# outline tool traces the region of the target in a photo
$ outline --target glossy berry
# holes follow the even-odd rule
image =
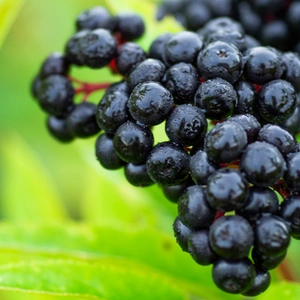
[[[180,198],[178,204],[178,215],[181,222],[190,228],[196,230],[205,228],[209,228],[215,217],[216,211],[210,207],[207,201],[206,196],[206,191],[200,186],[193,185],[187,188]]]
[[[104,7],[98,6],[99,7],[94,7],[88,10],[84,11],[77,17],[76,21],[76,25],[77,31],[86,30],[92,30],[100,28],[106,29],[112,31],[115,29],[115,23],[114,19],[110,14]]]
[[[253,285],[245,292],[241,293],[245,296],[251,296],[251,297],[260,295],[262,293],[267,290],[270,285],[271,281],[271,276],[269,272],[263,269],[258,268],[256,267],[255,269],[256,273]]]
[[[203,265],[209,265],[213,263],[218,257],[212,250],[209,244],[208,231],[209,230],[203,229],[202,230],[196,231],[191,233],[188,240],[188,251],[192,257],[198,264]]]
[[[255,264],[256,265],[261,268],[265,270],[270,270],[274,269],[280,265],[281,263],[285,258],[287,253],[285,252],[277,256],[278,255],[273,256],[269,255],[265,255],[258,252],[256,248],[254,247],[251,254],[253,260]]]
[[[68,130],[66,123],[66,119],[64,118],[58,118],[54,116],[49,116],[47,119],[46,125],[49,132],[52,136],[61,142],[69,142],[73,140],[74,138],[73,134]]]
[[[299,192],[300,190],[300,152],[296,152],[298,153],[293,154],[287,158],[287,169],[285,175],[284,173],[284,178],[287,185],[292,191]]]
[[[251,83],[246,81],[241,80],[237,82],[236,82],[234,86],[235,90],[237,94],[238,102],[234,110],[234,113],[239,114],[253,114],[255,105],[256,104],[257,94],[252,84]]]
[[[62,116],[67,113],[69,109],[73,104],[74,89],[71,83],[68,79],[63,76],[59,75],[51,75],[43,80],[37,92],[38,99],[40,105],[43,110],[50,114],[58,117]]]
[[[283,199],[285,200],[281,203],[280,210],[280,216],[289,224],[290,228],[290,233],[292,237],[296,239],[300,239],[300,196],[298,195],[293,195]]]
[[[133,118],[137,121],[145,125],[156,125],[164,121],[170,112],[172,108],[174,103],[173,98],[170,92],[161,85],[157,83],[153,82],[147,82],[138,85],[133,91],[130,96],[128,103],[129,110]]]
[[[41,67],[40,74],[41,78],[45,78],[51,75],[67,75],[69,71],[69,63],[65,56],[64,57],[61,53],[55,52],[46,58]]]
[[[82,30],[73,35],[68,41],[65,47],[65,52],[66,58],[69,62],[78,66],[80,66],[83,64],[80,57],[79,48],[79,43],[80,39],[87,35],[89,32],[89,30]]]
[[[144,83],[148,81],[157,82],[161,82],[165,73],[166,68],[164,64],[160,61],[155,59],[146,59],[146,60],[137,65],[128,76],[126,80],[128,85],[129,89],[132,90],[140,83]]]
[[[188,177],[189,169],[189,155],[180,147],[173,144],[169,142],[164,142],[162,143],[158,143],[153,149],[149,155],[146,162],[147,167],[147,171],[149,175],[153,181],[159,184],[169,186],[177,185],[181,183]]]
[[[109,64],[112,59],[116,56],[117,52],[117,44],[116,40],[108,30],[102,29],[98,29],[91,31],[85,35],[81,38],[80,38],[78,47],[79,49],[79,60],[85,65],[91,68],[96,69],[101,68]]]
[[[171,141],[183,146],[189,146],[197,144],[201,142],[205,135],[207,130],[207,122],[205,116],[199,108],[191,105],[192,104],[184,104],[176,107],[169,116],[166,122],[166,133]]]
[[[195,183],[196,184],[200,185],[202,184],[206,184],[209,176],[216,171],[216,166],[211,162],[209,160],[208,156],[206,152],[202,150],[198,150],[190,159],[190,173],[192,178]]]
[[[129,119],[129,112],[127,107],[128,99],[127,93],[115,91],[117,92],[105,93],[105,94],[99,103],[97,107],[96,114],[96,119],[99,126],[108,133],[113,134],[117,129],[120,126],[124,123]]]
[[[252,143],[252,142],[256,141],[258,135],[261,128],[261,126],[260,124],[254,116],[250,114],[240,114],[230,117],[227,121],[236,123],[237,124],[241,126],[245,131],[247,136],[248,144]]]
[[[209,44],[200,52],[197,61],[197,65],[199,72],[205,79],[209,79],[219,77],[224,79],[231,83],[236,82],[240,77],[242,73],[243,69],[243,61],[241,52],[234,45],[230,44],[220,41],[216,41]]]
[[[127,94],[129,96],[130,93],[129,88],[126,81],[120,81],[110,85],[105,91],[105,95],[116,92],[119,92]]]
[[[247,183],[240,172],[234,169],[222,168],[213,173],[207,180],[207,200],[210,205],[217,210],[225,212],[239,209],[244,206],[246,202],[246,198],[248,191]]]
[[[173,35],[170,33],[165,33],[160,35],[151,43],[148,54],[150,59],[151,58],[157,59],[163,61],[163,56],[164,46],[165,42]]]
[[[245,130],[241,126],[234,122],[224,122],[218,124],[209,131],[206,136],[204,148],[208,155],[209,159],[217,163],[222,162],[226,163],[234,161],[240,158],[242,152],[247,145],[247,136]]]
[[[95,154],[97,159],[103,168],[110,170],[115,170],[120,168],[124,165],[124,161],[118,156],[114,148],[113,143],[113,136],[111,136],[107,134],[102,134],[97,138],[95,146]]]
[[[126,178],[128,182],[134,186],[141,187],[149,186],[153,184],[154,184],[153,180],[150,178],[147,172],[145,164],[135,164],[129,163],[125,166],[124,171],[124,173]]]
[[[296,103],[296,95],[294,87],[288,82],[283,80],[277,79],[279,80],[274,80],[267,83],[263,86],[258,96],[258,102],[257,106],[260,114],[266,121],[277,124],[281,123],[287,120],[292,114],[294,110]]]
[[[140,38],[143,34],[145,30],[145,25],[143,19],[138,15],[134,13],[127,12],[123,12],[116,15],[116,30],[121,36],[122,40],[129,41],[131,41]]]
[[[179,218],[180,217],[176,217],[175,222],[174,220],[173,227],[174,235],[175,237],[177,242],[183,251],[188,252],[188,239],[190,235],[193,231],[182,223]]]
[[[165,75],[164,80],[164,84],[167,89],[171,92],[174,98],[174,101],[176,104],[193,103],[195,93],[199,86],[199,77],[196,68],[190,64],[184,63],[178,63],[169,68]]]
[[[267,82],[272,80],[279,79],[282,75],[284,71],[284,65],[282,59],[280,55],[277,51],[270,47],[263,47],[255,47],[250,49],[247,53],[246,60],[244,68],[244,74],[247,79],[252,82],[258,84],[263,84]]]
[[[288,131],[277,125],[270,124],[266,124],[268,125],[263,126],[259,132],[258,136],[258,140],[266,142],[271,144],[275,146],[284,156],[288,154],[296,151],[297,147],[297,141],[295,137],[290,133]]]
[[[185,6],[184,13],[183,11],[187,24],[186,22],[186,27],[188,30],[195,31],[198,29],[202,27],[211,19],[212,15],[210,10],[208,6],[203,3],[194,1],[194,2],[189,3],[191,4]]]
[[[242,259],[233,261],[231,260],[219,259],[214,265],[212,272],[213,279],[215,284],[222,290],[226,292],[235,294],[242,293],[246,291],[253,285],[255,277],[255,270],[254,266],[248,258],[244,258]]]
[[[294,134],[296,134],[300,132],[300,107],[298,106],[296,106],[293,113],[285,122],[280,124],[280,126],[281,126],[289,131]]]
[[[134,43],[130,42],[127,42],[122,45],[118,50],[118,52],[116,62],[117,69],[121,75],[125,76],[129,74],[137,65],[138,64],[146,59],[146,54],[142,48],[138,45]]]
[[[282,54],[282,59],[285,67],[285,71],[282,77],[282,79],[283,79],[291,83],[297,92],[300,92],[300,60],[299,56],[295,53],[289,52]],[[299,3],[299,7],[300,9],[300,5]]]
[[[264,216],[257,221],[254,229],[255,235],[255,247],[259,253],[268,256],[280,256],[284,254],[289,246],[290,240],[289,230],[283,219],[279,217],[275,216]]]
[[[240,216],[236,215],[234,216],[224,216],[214,221],[210,228],[209,233],[209,242],[211,247],[215,253],[224,258],[230,259],[234,260],[242,258],[247,257],[253,244],[254,240],[254,234],[251,226],[247,220]]]
[[[237,95],[233,87],[230,83],[223,79],[219,78],[215,78],[206,81],[201,84],[195,94],[194,102],[197,107],[201,108],[204,113],[208,119],[218,120],[222,120],[228,118],[232,114],[234,109],[237,104]]]
[[[130,121],[127,121],[118,128],[114,136],[113,144],[116,151],[120,158],[127,162],[136,164],[141,163],[145,161],[153,146],[154,140],[152,132],[147,128],[142,127]]]
[[[196,62],[197,56],[199,52],[203,46],[203,41],[200,36],[195,33],[187,31],[185,31],[175,34],[166,41],[164,45],[164,52],[163,56],[165,64],[169,66],[182,62],[194,64]]]
[[[39,75],[36,75],[33,80],[31,84],[31,94],[35,100],[38,98],[38,92],[43,81],[40,77]]]
[[[181,183],[177,185],[169,186],[162,186],[162,190],[165,197],[170,201],[174,203],[178,203],[180,196],[182,195],[186,188],[194,184],[190,177],[189,176],[186,180]]]
[[[84,138],[89,137],[99,132],[100,129],[96,121],[95,112],[96,114],[96,105],[92,103],[83,102],[75,106],[75,107],[66,119],[66,123],[69,130],[73,135],[77,137]]]
[[[266,215],[277,215],[279,211],[279,205],[278,198],[276,194],[272,189],[268,188],[264,188],[253,186],[249,188],[248,194],[246,198],[246,204],[241,208],[236,211],[236,213],[242,216],[248,220],[252,224],[253,224],[262,217]]]
[[[245,174],[248,181],[253,184],[262,187],[267,187],[277,183],[282,176],[286,168],[286,165],[283,157],[279,151],[276,147],[270,144],[263,142],[256,142],[247,146],[243,155],[240,162],[240,167],[241,171]]]

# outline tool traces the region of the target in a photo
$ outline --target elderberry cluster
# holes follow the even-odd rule
[[[284,51],[290,50],[300,52],[300,35],[299,31],[300,21],[300,3],[296,0],[204,0],[165,0],[158,6],[157,15],[159,21],[167,15],[171,15],[188,30],[196,31],[200,29],[210,20],[216,17],[230,17],[240,22],[247,33],[259,40],[264,45],[269,45]]]
[[[132,185],[139,186],[160,185],[167,199],[178,204],[178,216],[173,225],[175,236],[183,251],[187,251],[198,264],[205,265],[213,264],[212,274],[215,284],[225,292],[254,296],[266,290],[271,282],[269,271],[280,264],[286,255],[291,238],[300,239],[300,147],[296,137],[300,130],[299,98],[300,86],[300,57],[292,52],[283,53],[269,46],[261,46],[251,38],[246,38],[241,24],[229,18],[216,18],[205,24],[200,33],[185,31],[174,34],[166,33],[157,37],[146,52],[138,44],[127,41],[139,37],[144,30],[143,21],[134,15],[120,15],[113,17],[104,9],[98,7],[79,14],[76,24],[79,31],[68,41],[64,54],[53,54],[44,61],[40,71],[33,84],[33,92],[42,109],[49,114],[48,125],[51,134],[59,140],[65,142],[77,137],[87,137],[102,131],[96,141],[95,149],[97,159],[104,168],[111,170],[123,168],[127,179]],[[94,84],[82,83],[81,89],[75,90],[72,84],[80,81],[68,76],[71,64],[93,68],[109,67],[114,73],[122,74],[123,80],[113,84]],[[98,105],[87,102],[87,97],[93,90],[107,88]],[[164,123],[167,140],[155,144],[154,127]],[[84,102],[74,104],[74,94],[84,92]],[[135,25],[130,28],[131,20],[136,20]]]

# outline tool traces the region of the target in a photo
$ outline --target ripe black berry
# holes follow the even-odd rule
[[[300,151],[296,153],[291,155],[287,158],[287,169],[285,175],[284,173],[284,178],[287,185],[292,191],[299,192],[300,190]]]
[[[176,217],[175,222],[174,220],[173,227],[174,235],[176,239],[177,243],[178,243],[182,250],[188,252],[188,239],[190,235],[192,232],[192,230],[186,226],[180,221],[179,217]]]
[[[171,186],[180,184],[187,178],[189,171],[189,155],[180,147],[175,145],[170,142],[164,142],[156,145],[151,152],[148,157],[146,163],[147,167],[147,171],[152,180],[158,184]]]
[[[200,108],[193,106],[190,104],[184,104],[176,107],[169,116],[166,123],[166,133],[171,141],[183,146],[189,146],[194,145],[200,143],[203,139],[206,133],[207,127],[207,122],[205,116],[202,112]]]
[[[152,132],[147,128],[142,127],[130,121],[127,121],[118,128],[114,136],[113,144],[116,151],[120,158],[127,162],[136,164],[144,162],[146,159],[153,146],[154,140]]]
[[[135,164],[129,163],[125,166],[124,170],[125,176],[128,182],[133,185],[135,186],[142,187],[149,186],[155,183],[153,181],[150,177],[147,172],[145,164]]]
[[[61,53],[55,52],[46,58],[41,67],[40,74],[41,78],[45,78],[51,75],[67,75],[69,70],[69,63],[65,56],[64,57]]]
[[[295,53],[289,52],[282,54],[282,59],[285,66],[285,71],[282,77],[282,79],[283,79],[291,83],[297,92],[300,92],[300,60],[299,56]],[[299,7],[300,9],[300,4]]]
[[[178,202],[178,215],[181,222],[190,228],[196,230],[205,228],[209,228],[213,221],[215,217],[216,211],[210,207],[206,199],[206,191],[200,186],[193,185],[187,188],[180,198]]]
[[[147,82],[138,85],[133,91],[130,96],[128,103],[129,110],[133,118],[139,122],[145,125],[156,125],[164,121],[171,110],[174,103],[173,98],[170,92],[161,85],[157,83],[153,82]]]
[[[278,266],[279,266],[286,256],[287,253],[285,252],[282,254],[273,256],[271,255],[266,255],[259,253],[255,247],[254,247],[251,254],[253,260],[255,264],[256,265],[265,270],[270,270],[274,269]]]
[[[152,43],[150,46],[148,56],[151,58],[157,59],[163,61],[163,56],[164,46],[165,42],[173,35],[170,33],[165,33],[160,35],[152,42]]]
[[[47,119],[47,128],[52,136],[54,137],[61,142],[69,142],[73,140],[74,138],[73,134],[70,132],[66,124],[66,119],[64,118],[58,118],[54,116],[49,116]]]
[[[177,185],[169,186],[162,186],[162,190],[165,197],[170,201],[176,203],[178,202],[181,195],[182,195],[186,188],[194,184],[190,177],[189,176],[186,180],[181,183]]]

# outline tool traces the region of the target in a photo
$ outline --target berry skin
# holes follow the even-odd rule
[[[188,242],[188,251],[192,257],[198,264],[203,265],[208,265],[212,264],[216,260],[218,256],[214,253],[210,247],[209,243],[208,234],[208,230],[203,229],[195,232],[192,232],[189,237]]]
[[[234,113],[239,114],[253,114],[254,112],[254,105],[256,104],[257,94],[252,84],[249,82],[241,80],[235,83],[234,87],[237,94],[238,102],[234,110]]]
[[[190,159],[190,170],[191,176],[196,185],[200,185],[204,184],[205,185],[209,176],[216,171],[216,166],[212,163],[209,161],[208,156],[206,152],[201,150],[198,150]]]
[[[169,116],[166,122],[166,133],[170,140],[175,143],[184,146],[189,146],[197,144],[201,142],[205,135],[207,130],[207,122],[205,116],[199,108],[191,105],[192,104],[184,104],[176,107]]]
[[[124,170],[127,181],[134,186],[141,187],[149,186],[153,184],[154,184],[153,180],[150,178],[147,172],[145,164],[134,164],[130,163],[125,166]]]
[[[126,81],[121,81],[110,85],[105,91],[105,95],[116,92],[119,92],[127,94],[129,97],[130,92],[127,84]]]
[[[51,75],[67,75],[69,71],[69,63],[66,58],[66,57],[61,54],[62,53],[55,52],[46,58],[41,67],[40,74],[41,78],[45,78]]]
[[[96,134],[100,131],[100,129],[96,121],[95,115],[96,111],[96,105],[92,103],[83,102],[77,105],[76,105],[69,115],[66,120],[66,124],[69,130],[74,136],[82,138],[86,138]]]
[[[240,162],[240,167],[241,171],[245,174],[248,181],[253,184],[262,187],[267,187],[277,183],[282,176],[286,168],[286,165],[283,157],[279,151],[276,147],[270,144],[263,142],[256,142],[247,146],[243,155]]]
[[[165,197],[170,201],[174,203],[178,203],[180,196],[182,195],[186,188],[194,184],[190,177],[188,177],[185,181],[180,184],[172,186],[162,186],[162,190]]]
[[[118,128],[120,126],[124,123],[129,119],[129,112],[127,107],[128,99],[127,93],[115,91],[117,92],[105,93],[105,94],[97,106],[96,117],[99,127],[106,131],[108,133],[113,134]]]
[[[32,98],[38,99],[38,92],[43,81],[40,77],[39,75],[36,75],[33,80],[31,84],[31,95],[34,97]]]
[[[160,35],[152,42],[152,43],[150,46],[148,56],[151,58],[157,59],[163,61],[163,56],[164,46],[165,42],[173,35],[170,33],[165,33]]]
[[[267,121],[277,124],[281,123],[287,120],[293,113],[296,103],[296,94],[293,86],[288,82],[283,80],[277,79],[279,80],[274,80],[267,83],[262,87],[260,92],[258,96],[258,101],[257,105],[261,116]]]
[[[286,252],[290,242],[289,230],[285,222],[282,218],[275,216],[264,216],[257,221],[254,229],[255,237],[255,245],[256,251],[266,256],[274,257],[283,255]]]
[[[271,282],[271,276],[269,272],[267,271],[256,267],[256,274],[253,285],[247,291],[242,293],[245,296],[249,296],[254,297],[252,296],[257,296],[267,290]]]
[[[174,104],[173,98],[170,92],[161,85],[155,82],[147,82],[138,85],[133,91],[130,96],[128,103],[129,110],[133,118],[137,121],[145,125],[156,125],[164,121],[170,112]]]
[[[279,125],[285,128],[289,131],[295,135],[299,133],[300,131],[300,107],[298,106],[296,106],[294,111],[293,114],[283,123]]]
[[[175,237],[177,242],[183,251],[188,252],[188,239],[190,235],[193,231],[182,223],[179,218],[180,217],[176,217],[175,222],[174,220],[173,227],[174,235]]]
[[[291,83],[297,92],[300,92],[300,60],[299,56],[295,53],[289,52],[282,54],[282,59],[285,66],[285,71],[282,77],[282,79],[283,79]],[[300,3],[299,5],[299,10],[300,8]]]
[[[225,212],[239,209],[244,206],[246,202],[246,198],[248,191],[247,183],[244,179],[239,171],[232,169],[223,168],[216,171],[208,178],[207,183],[207,200],[210,205],[214,208],[219,211]]]
[[[300,238],[300,196],[298,195],[293,195],[284,199],[284,200],[281,204],[280,215],[290,226],[290,233],[292,237],[299,240]]]
[[[220,78],[216,78],[214,79],[208,80],[202,83],[199,87],[195,94],[194,102],[197,107],[201,108],[207,118],[214,120],[221,120],[225,119],[231,115],[234,109],[237,104],[237,95],[232,85],[228,82]]]
[[[241,126],[234,122],[224,122],[218,124],[214,127],[207,133],[205,141],[204,148],[210,160],[217,163],[223,162],[224,163],[228,163],[236,160],[240,158],[242,152],[247,145],[247,136],[245,130]]]
[[[207,45],[199,54],[197,61],[197,65],[199,72],[206,80],[212,78],[219,77],[224,79],[231,83],[236,82],[240,77],[242,73],[243,69],[243,58],[241,53],[234,44],[229,44],[221,41],[217,41]]]
[[[164,80],[164,84],[166,87],[172,94],[174,98],[174,101],[176,104],[193,103],[195,93],[199,86],[199,77],[196,68],[190,64],[184,63],[178,63],[169,68],[165,75]]]
[[[68,130],[66,123],[66,119],[62,118],[61,119],[54,116],[49,116],[47,119],[46,125],[48,130],[51,135],[61,142],[67,143],[68,142],[72,141],[74,138],[73,134]]]
[[[116,151],[120,158],[125,161],[129,163],[135,163],[133,164],[143,163],[146,159],[153,146],[154,140],[152,132],[147,128],[142,127],[130,121],[127,121],[118,128],[114,136],[113,144]]]
[[[112,59],[117,55],[117,43],[115,38],[111,34],[108,30],[102,29],[98,29],[91,31],[79,39],[79,46],[78,44],[79,52],[79,60],[85,65],[93,69],[101,68],[109,64]]]
[[[149,175],[153,181],[164,186],[172,186],[177,185],[181,183],[188,177],[189,169],[189,155],[180,147],[175,145],[170,142],[165,142],[159,143],[153,148],[146,161],[147,171]]]
[[[126,80],[129,88],[131,91],[140,83],[144,83],[148,81],[157,82],[161,82],[165,73],[166,68],[164,64],[160,61],[155,59],[146,59],[146,60],[137,65],[135,69],[129,74]]]
[[[276,194],[272,189],[268,188],[264,188],[253,186],[249,188],[249,192],[246,200],[246,204],[242,208],[237,210],[236,213],[242,216],[248,220],[252,225],[259,219],[263,216],[272,214],[275,215],[279,213],[279,207],[278,198]]]
[[[248,258],[244,258],[239,260],[234,261],[222,259],[219,259],[214,265],[212,272],[213,279],[218,288],[226,292],[234,294],[242,293],[246,291],[253,285],[255,277],[255,267]]]
[[[256,248],[253,248],[251,255],[254,262],[256,266],[258,266],[263,269],[266,270],[270,270],[274,269],[278,266],[279,266],[286,256],[287,253],[285,251],[284,253],[277,256],[275,256],[265,255],[258,252]]]
[[[200,28],[204,26],[211,18],[211,12],[210,10],[205,3],[193,2],[191,4],[187,5],[186,6],[184,10],[184,15],[187,22],[186,27],[188,30],[195,31]]]
[[[60,75],[51,75],[43,80],[37,92],[38,99],[40,105],[43,110],[50,114],[58,117],[62,116],[67,113],[69,109],[73,104],[74,89],[70,81],[66,78]]]
[[[263,84],[267,82],[272,80],[279,79],[282,75],[284,71],[284,65],[282,59],[280,55],[277,51],[270,47],[263,47],[255,47],[250,49],[247,53],[246,60],[244,68],[244,74],[247,79],[252,82],[256,84]]]
[[[99,161],[103,168],[110,170],[115,170],[120,168],[124,165],[124,161],[120,159],[115,150],[113,144],[113,136],[111,136],[107,134],[102,134],[97,138],[95,148],[95,154],[98,161]]]
[[[214,221],[210,228],[209,233],[209,243],[213,251],[221,257],[234,260],[243,258],[248,256],[249,253],[254,241],[254,235],[253,230],[251,226],[247,220],[240,216],[237,215],[233,216],[224,216]]]
[[[76,22],[76,27],[77,31],[86,30],[93,30],[101,28],[106,29],[112,31],[115,29],[115,20],[110,14],[104,7],[98,6],[99,7],[94,7],[88,10],[84,11],[77,17]]]
[[[82,38],[89,33],[89,30],[82,30],[73,35],[68,41],[65,47],[65,52],[66,58],[69,62],[78,66],[82,66],[82,63],[80,59],[79,52],[79,42],[81,38]]]
[[[146,54],[142,48],[138,45],[134,43],[128,42],[126,43],[125,43],[118,49],[118,53],[117,57],[116,62],[117,69],[121,75],[125,76],[129,74],[136,66],[139,63],[143,61],[147,58]]]
[[[134,40],[140,38],[143,34],[145,30],[145,25],[143,20],[139,15],[132,13],[127,12],[123,13],[120,13],[115,17],[116,21],[116,31],[120,33],[122,40],[129,41]]]
[[[270,124],[266,124],[268,125],[263,126],[259,132],[258,136],[258,140],[266,142],[271,144],[275,146],[284,156],[288,154],[296,151],[297,147],[297,141],[293,135],[286,130],[281,127],[277,125]]]
[[[209,205],[206,198],[206,191],[200,186],[193,185],[187,188],[180,198],[178,204],[178,215],[181,222],[193,230],[197,230],[207,228],[211,225],[216,215],[216,211],[212,208]]]
[[[261,126],[260,124],[254,116],[250,114],[239,114],[241,115],[237,115],[233,116],[226,121],[233,122],[234,122],[242,127],[245,131],[247,135],[248,143],[249,144],[255,141],[256,141],[258,134],[261,128]]]
[[[296,153],[291,155],[287,158],[287,169],[285,175],[284,173],[284,178],[288,188],[295,192],[299,192],[300,190],[300,151]]]
[[[167,66],[170,66],[181,62],[190,63],[192,64],[196,62],[197,56],[199,52],[203,47],[203,41],[200,36],[195,33],[187,31],[185,31],[175,34],[166,41],[164,45],[164,50],[163,55],[164,61]]]

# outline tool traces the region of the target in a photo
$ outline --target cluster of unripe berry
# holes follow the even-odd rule
[[[44,62],[32,85],[32,91],[42,109],[49,115],[47,125],[51,135],[63,142],[68,142],[77,137],[85,138],[101,132],[96,141],[96,157],[104,168],[112,170],[124,167],[126,179],[135,186],[147,186],[155,183],[161,186],[165,195],[170,201],[178,203],[178,215],[173,226],[176,239],[183,251],[188,251],[197,263],[204,265],[213,264],[213,279],[218,287],[227,292],[254,296],[266,290],[270,283],[269,270],[277,267],[286,255],[291,236],[300,240],[300,148],[295,136],[299,131],[300,58],[293,52],[282,53],[274,48],[259,45],[257,41],[246,35],[241,25],[232,19],[222,17],[214,19],[205,24],[200,33],[185,31],[174,34],[167,33],[159,36],[153,42],[147,52],[137,44],[129,41],[140,37],[144,30],[144,25],[140,17],[130,14],[123,14],[113,17],[103,8],[97,7],[82,13],[77,19],[77,33],[67,42],[64,54],[53,53]],[[75,90],[72,83],[80,82],[68,75],[70,65],[98,68],[108,67],[115,73],[122,74],[123,80],[112,85],[82,83],[80,90]],[[156,144],[152,128],[164,122],[168,140]],[[107,88],[98,105],[88,102],[88,96],[93,90]],[[74,94],[85,92],[84,102],[74,104]]]

